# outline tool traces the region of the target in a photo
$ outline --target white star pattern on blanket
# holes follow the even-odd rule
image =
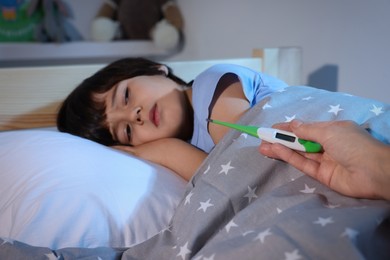
[[[313,97],[309,96],[302,98],[302,100],[307,101],[313,99]]]
[[[260,240],[261,243],[264,243],[266,237],[272,235],[272,233],[271,233],[269,228],[259,233],[254,239],[256,242],[256,240]]]
[[[332,204],[328,202],[324,205],[324,206],[330,209],[334,209],[340,207],[340,205],[338,204]]]
[[[170,259],[192,259],[201,260],[224,259],[283,259],[290,260],[315,258],[310,250],[306,250],[302,244],[297,245],[297,241],[305,241],[310,236],[310,244],[320,250],[327,247],[317,243],[329,239],[339,248],[353,248],[355,244],[366,242],[361,240],[370,230],[366,230],[370,225],[378,229],[387,216],[373,213],[379,209],[373,201],[352,199],[331,191],[318,182],[299,172],[291,170],[282,162],[263,157],[257,152],[258,140],[241,134],[242,138],[228,140],[219,147],[218,154],[208,157],[189,186],[187,192],[179,206],[168,228],[159,233],[161,240],[152,240],[146,249],[152,251],[159,247],[171,254]],[[350,105],[343,103],[344,98],[355,98],[346,94],[343,99],[323,98],[323,94],[317,95],[311,92],[300,94],[298,90],[298,96],[291,95],[298,107],[290,108],[288,102],[283,112],[275,113],[282,106],[271,99],[261,106],[258,111],[266,113],[267,127],[275,123],[296,119],[305,120],[316,120],[319,113],[319,120],[343,120],[358,114],[356,122],[362,124],[373,118],[379,118],[387,114],[390,108],[378,102],[365,103],[364,106]],[[10,239],[2,239],[0,245],[5,247],[18,243]],[[226,253],[237,250],[241,255],[233,257]],[[252,249],[257,254],[251,258]],[[267,258],[267,252],[273,256]],[[246,157],[254,160],[253,164]],[[365,227],[359,224],[364,221]],[[249,250],[244,249],[249,244]]]
[[[244,133],[241,133],[241,135],[239,135],[246,139],[247,137],[248,139],[248,134]]]
[[[383,113],[385,111],[381,110],[383,109],[382,107],[378,107],[374,104],[373,103],[373,107],[370,111],[372,112],[377,116]]]
[[[203,210],[204,214],[206,212],[209,207],[213,207],[214,205],[210,203],[211,199],[208,199],[208,200],[204,202],[200,202],[200,207],[196,210],[200,211],[198,210]]]
[[[207,168],[204,172],[204,174],[207,174],[209,171],[211,166],[209,164]]]
[[[237,227],[239,226],[235,223],[234,222],[232,219],[225,227],[225,228],[228,234],[230,230],[232,227]]]
[[[45,255],[47,259],[48,260],[55,260],[60,259],[62,258],[58,257],[53,253],[47,253],[49,254],[45,254]],[[97,260],[101,260],[103,258],[97,257]]]
[[[273,107],[268,103],[267,103],[261,108],[266,109],[268,109]]]
[[[257,198],[257,194],[256,196],[255,192],[257,188],[258,187],[254,187],[253,190],[249,185],[248,188],[248,192],[244,197],[248,198],[248,202],[249,204],[252,200],[253,199]]]
[[[188,242],[187,242],[182,246],[180,247],[180,251],[177,255],[177,256],[182,258],[183,260],[188,258],[186,256],[191,253],[191,250],[188,249]]]
[[[285,252],[285,260],[295,260],[302,259],[302,256],[300,255],[298,250],[296,248],[294,251],[290,252]]]
[[[193,258],[193,260],[214,260],[215,256],[215,254],[211,255],[210,257],[206,257],[202,255],[201,255],[197,257]]]
[[[0,238],[3,240],[1,244],[2,245],[7,244],[5,243],[14,244],[14,240],[9,238],[3,237]]]
[[[315,221],[313,223],[321,225],[323,227],[324,227],[329,224],[334,223],[334,222],[332,218],[333,217],[324,218],[320,217]]]
[[[221,165],[222,169],[219,173],[219,174],[224,173],[226,176],[230,170],[235,168],[231,166],[231,161],[230,161],[226,164]]]
[[[285,116],[285,120],[286,118],[285,122],[290,122],[295,119],[296,119],[296,115],[295,114],[291,116]]]
[[[195,194],[191,191],[185,198],[185,201],[184,205],[186,205],[190,203],[191,197]]]
[[[311,188],[306,184],[305,183],[305,187],[302,191],[301,189],[300,192],[309,194],[310,193],[314,193],[314,192],[316,188],[315,187]]]
[[[358,231],[348,227],[346,227],[344,231],[341,235],[341,237],[346,237],[350,239],[351,240],[355,240],[359,233]]]
[[[330,105],[330,110],[327,111],[330,113],[332,113],[337,116],[340,111],[345,110],[341,108],[340,109],[340,104],[336,105]]]
[[[212,171],[213,167],[213,164],[208,164],[204,173],[216,174],[225,176],[225,178],[231,178],[237,175],[231,175],[230,173],[234,168],[237,173],[241,174],[240,169],[236,168],[236,162],[238,167],[239,163],[234,161],[236,157],[234,155],[231,159],[220,164],[220,171]],[[265,244],[268,239],[274,236],[274,235],[270,228],[266,228],[258,231],[251,230],[241,233],[242,237],[251,237],[253,242],[257,241],[261,244]],[[327,228],[332,225],[335,225],[337,218],[330,216],[318,216],[311,220],[313,226],[317,226],[320,228]],[[334,116],[339,116],[341,112],[345,113],[346,109],[342,103],[324,105],[323,107],[324,113],[332,114]],[[258,187],[254,185],[255,186],[247,186],[246,191],[242,196],[245,198],[248,204],[259,198],[258,191]],[[241,223],[234,219],[230,219],[224,226],[224,230],[229,234],[237,232],[240,228]],[[301,188],[296,190],[304,196],[314,194],[316,193],[317,187],[311,183],[303,183]],[[352,240],[356,239],[359,233],[360,232],[350,227],[346,227],[345,230],[339,233],[340,239],[345,238]],[[203,199],[199,201],[200,206],[196,210],[205,213],[210,208],[215,206],[211,202],[212,198],[206,198],[207,194],[204,194]],[[294,260],[303,258],[298,249],[293,249],[291,250],[284,251],[284,259],[289,260]],[[372,103],[367,110],[376,116],[384,113],[383,107]],[[295,119],[303,119],[298,113],[292,113],[284,115],[284,121],[289,122]],[[323,207],[332,210],[340,207],[340,204],[328,201],[324,201]],[[317,99],[311,95],[300,97],[301,102],[310,103],[308,102],[313,102]],[[270,102],[266,102],[262,107],[263,110],[272,110],[275,106]],[[284,213],[283,207],[274,204],[275,215]],[[242,136],[241,142],[251,141],[247,134],[240,133],[241,138]],[[191,191],[185,199],[185,204],[190,204],[190,200],[194,194]],[[288,179],[292,182],[300,179],[296,176],[292,176]],[[214,253],[210,255],[210,259],[218,256],[218,253]],[[209,259],[201,255],[193,259]],[[186,247],[182,247],[184,253]],[[234,139],[235,142],[239,140]],[[181,256],[185,255],[183,252]]]

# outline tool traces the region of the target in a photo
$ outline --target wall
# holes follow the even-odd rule
[[[390,0],[229,0],[176,0],[184,15],[186,23],[185,28],[186,44],[182,52],[168,59],[171,60],[189,60],[234,58],[251,57],[253,48],[266,47],[275,47],[298,46],[302,48],[303,54],[302,83],[376,99],[390,103],[389,79],[390,55],[388,48],[390,41],[389,27],[390,23]],[[75,24],[88,40],[90,22],[96,13],[103,0],[66,0],[73,7],[75,15]]]
[[[258,47],[299,46],[303,49],[303,74],[302,83],[307,84],[309,80],[309,75],[313,74],[310,81],[325,87],[336,88],[340,91],[375,99],[390,103],[389,79],[390,59],[390,36],[389,32],[390,20],[390,0],[239,0],[177,0],[186,19],[186,45],[182,53],[171,58],[175,60],[246,57],[252,55],[252,49]],[[328,83],[323,84],[326,79]]]

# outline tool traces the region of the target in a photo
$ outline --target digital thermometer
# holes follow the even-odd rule
[[[299,138],[295,134],[291,132],[281,130],[273,128],[269,128],[253,126],[247,126],[220,121],[218,120],[209,119],[207,120],[215,124],[222,125],[246,133],[250,135],[271,143],[279,143],[285,146],[295,150],[312,153],[316,153],[322,151],[322,146],[318,143]]]

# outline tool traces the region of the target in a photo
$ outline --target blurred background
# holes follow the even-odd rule
[[[302,56],[301,81],[303,85],[307,85],[350,93],[390,103],[390,85],[389,81],[390,53],[388,49],[390,45],[390,0],[384,0],[215,0],[174,0],[182,14],[184,25],[182,32],[185,39],[176,51],[168,51],[157,48],[148,41],[128,41],[132,44],[114,44],[114,40],[102,43],[91,38],[91,24],[103,4],[104,0],[62,0],[69,5],[73,16],[66,18],[82,39],[70,42],[38,43],[18,43],[4,41],[0,43],[0,66],[31,66],[39,64],[83,63],[108,62],[121,56],[139,56],[154,57],[160,60],[181,61],[191,60],[244,58],[252,56],[256,48],[300,47]],[[1,0],[2,7],[12,0]],[[0,26],[0,32],[4,30],[4,22]],[[10,16],[2,10],[2,15]]]

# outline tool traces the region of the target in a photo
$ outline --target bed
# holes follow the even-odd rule
[[[90,65],[41,67],[3,69],[0,70],[0,214],[0,259],[249,259],[390,259],[390,203],[380,200],[356,199],[340,195],[283,162],[261,156],[257,151],[260,140],[231,130],[213,150],[197,171],[192,180],[187,184],[170,170],[101,145],[57,131],[54,125],[55,113],[59,103],[79,81],[104,65]],[[374,137],[390,144],[390,106],[374,100],[302,86],[294,86],[272,95],[258,104],[240,119],[240,123],[267,126],[296,118],[307,120],[337,120],[350,119],[366,126]],[[235,59],[168,63],[178,75],[189,81],[201,70],[214,63],[229,62],[260,69],[262,59]]]

